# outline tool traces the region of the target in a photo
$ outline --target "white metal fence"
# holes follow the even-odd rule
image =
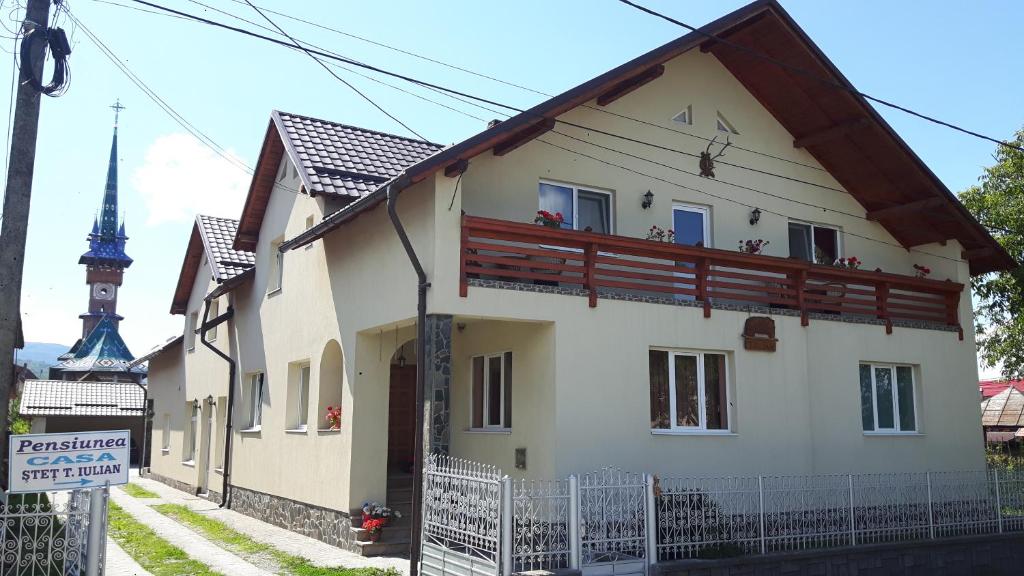
[[[424,540],[445,549],[488,561],[481,573],[506,575],[527,570],[579,568],[585,573],[641,574],[658,561],[760,554],[1017,531],[1024,531],[1024,472],[999,470],[956,472],[832,475],[661,478],[609,469],[558,480],[510,480],[494,468],[435,458],[428,468]]]
[[[26,494],[4,494],[0,503],[0,576],[62,576],[101,575],[104,569],[107,494],[104,488],[82,491],[32,493]]]

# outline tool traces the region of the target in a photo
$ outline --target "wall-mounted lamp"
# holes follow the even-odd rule
[[[403,344],[400,349],[399,355],[397,359],[397,364],[400,368],[404,368],[406,364],[406,360],[404,352],[405,344]]]
[[[642,197],[642,205],[641,203],[643,209],[649,209],[653,204],[654,199],[654,195],[652,191],[648,190]]]
[[[761,211],[755,207],[751,212],[749,222],[751,226],[756,225],[759,221],[761,215]]]
[[[194,409],[198,409],[199,405],[199,400],[197,399],[195,399],[192,401],[192,405]]]
[[[206,399],[205,400],[207,404],[211,406],[215,405],[215,401],[212,395],[208,395]]]

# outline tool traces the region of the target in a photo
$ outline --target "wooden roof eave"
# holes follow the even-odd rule
[[[254,251],[259,237],[259,231],[276,179],[277,168],[285,151],[284,137],[276,119],[278,112],[274,111],[268,125],[255,169],[241,214],[232,248],[241,251]]]
[[[201,236],[199,220],[197,215],[190,237],[175,290],[170,311],[172,315],[185,313],[198,270],[202,259],[202,255],[205,250]]]

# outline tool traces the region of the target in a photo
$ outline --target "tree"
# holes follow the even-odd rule
[[[975,322],[981,361],[987,368],[1001,364],[1004,377],[1018,378],[1024,375],[1024,268],[1019,267],[1012,270],[978,276],[972,279],[972,288],[976,297]],[[1024,255],[1024,153],[1001,145],[995,155],[996,165],[986,168],[978,184],[960,192],[960,199],[978,220],[991,231],[996,239],[1017,262],[1021,262]],[[1016,133],[1014,144],[1024,147],[1024,129]]]

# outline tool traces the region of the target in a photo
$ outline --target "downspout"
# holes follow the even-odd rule
[[[222,474],[222,500],[219,507],[224,508],[230,508],[230,474],[232,425],[236,369],[236,361],[221,351],[210,342],[206,340],[207,329],[213,326],[208,326],[208,317],[210,310],[210,299],[205,299],[203,321],[200,327],[200,340],[202,344],[228,363],[229,370],[228,383],[228,404],[226,408],[226,413],[224,449],[224,460]],[[227,321],[233,318],[234,310],[233,306],[229,304],[227,311],[215,319],[214,326]]]
[[[401,189],[397,181],[387,185],[387,209],[390,219],[415,271],[417,279],[416,382],[416,394],[413,481],[412,516],[410,524],[410,576],[418,576],[418,565],[420,560],[422,543],[421,539],[423,474],[424,456],[423,451],[424,429],[424,407],[426,351],[425,345],[426,331],[425,325],[427,300],[427,290],[431,286],[396,210],[397,196]]]

